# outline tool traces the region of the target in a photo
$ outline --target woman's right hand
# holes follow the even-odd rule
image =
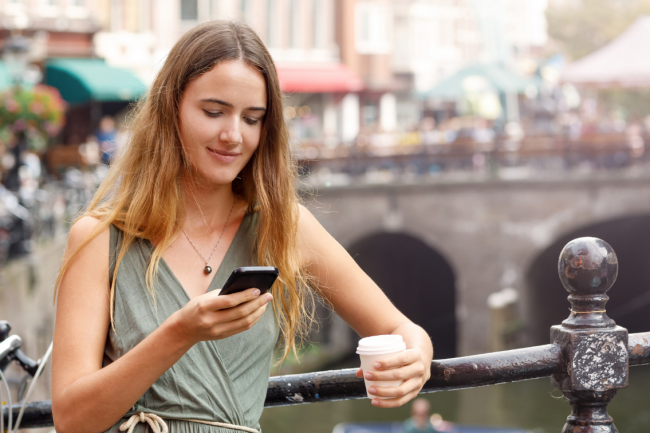
[[[189,343],[194,344],[201,341],[222,339],[249,329],[260,319],[272,297],[270,292],[260,296],[260,291],[254,287],[241,292],[232,294],[219,296],[217,292],[209,292],[194,298],[170,317],[174,328],[180,337]]]

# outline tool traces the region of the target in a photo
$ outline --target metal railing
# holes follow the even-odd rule
[[[650,332],[629,335],[626,329],[616,325],[605,313],[605,304],[609,298],[606,294],[616,280],[618,265],[616,254],[606,242],[595,238],[579,238],[568,243],[561,253],[558,268],[563,285],[570,293],[571,314],[562,324],[551,327],[551,344],[506,351],[442,360],[434,360],[431,365],[431,376],[422,390],[423,393],[461,389],[547,377],[569,400],[573,410],[563,429],[563,433],[616,433],[617,429],[607,411],[607,406],[618,390],[628,385],[629,366],[650,364]],[[356,368],[342,370],[270,377],[265,406],[270,407],[362,398],[366,397],[364,381],[355,375]],[[51,401],[29,403],[22,422],[23,427],[52,427]],[[17,416],[18,405],[11,408]],[[6,420],[8,414],[6,410],[2,413]]]
[[[442,178],[449,175],[456,176],[463,173],[498,178],[547,176],[551,173],[562,175],[577,173],[622,170],[648,165],[650,157],[645,144],[638,145],[623,134],[610,135],[603,134],[574,140],[564,136],[531,136],[513,144],[501,136],[485,144],[463,139],[450,144],[408,145],[386,147],[364,148],[341,146],[335,149],[322,148],[320,152],[303,152],[296,155],[302,176],[310,179],[312,183],[352,184],[361,183],[380,183],[391,182],[401,178],[408,180],[425,177]],[[650,137],[639,137],[642,143],[650,143]]]

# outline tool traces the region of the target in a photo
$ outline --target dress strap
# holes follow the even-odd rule
[[[137,424],[140,422],[149,424],[153,433],[168,433],[168,427],[163,418],[152,413],[139,412],[139,413],[133,415],[125,422],[119,428],[120,431],[127,431],[127,433],[131,433]],[[252,433],[259,433],[258,430],[248,427],[219,422],[191,419],[183,419],[164,417],[166,419],[192,422],[237,430]]]
[[[110,239],[109,262],[109,283],[112,287],[113,276],[118,255],[121,244],[122,237],[121,232],[114,224],[110,224],[109,228],[110,232]]]

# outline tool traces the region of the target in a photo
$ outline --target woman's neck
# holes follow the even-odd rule
[[[235,201],[235,197],[230,184],[213,187],[208,187],[200,185],[196,183],[184,182],[186,214],[182,227],[187,233],[201,236],[215,231],[222,230]]]

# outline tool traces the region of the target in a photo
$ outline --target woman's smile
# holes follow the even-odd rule
[[[226,163],[230,163],[235,161],[241,154],[240,152],[229,151],[221,149],[213,149],[209,147],[205,147],[210,155],[219,161]]]

